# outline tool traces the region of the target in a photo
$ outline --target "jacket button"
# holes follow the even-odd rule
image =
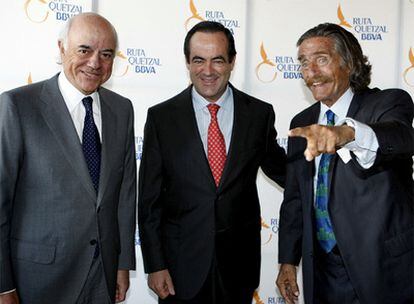
[[[90,242],[90,245],[94,246],[95,244],[96,246],[97,241],[94,239],[93,238]]]

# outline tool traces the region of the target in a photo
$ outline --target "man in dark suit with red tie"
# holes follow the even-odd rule
[[[280,213],[279,248],[279,261],[281,265],[277,284],[287,303],[294,303],[299,294],[296,278],[296,267],[302,258],[304,303],[355,304],[412,304],[414,299],[414,214],[413,177],[414,132],[412,126],[414,111],[412,99],[405,91],[398,89],[369,89],[371,67],[355,36],[338,25],[327,23],[317,26],[304,33],[298,42],[298,58],[302,67],[303,78],[317,102],[294,117],[292,121],[288,149],[288,161],[286,187]]]
[[[195,25],[187,34],[184,45],[184,51],[192,85],[176,96],[149,109],[145,128],[143,154],[140,168],[139,187],[139,226],[145,270],[148,274],[148,284],[159,296],[159,303],[195,303],[199,304],[226,303],[251,304],[253,292],[259,284],[260,268],[260,237],[261,223],[260,208],[256,184],[256,178],[259,167],[272,179],[283,187],[285,171],[285,152],[276,142],[275,117],[272,106],[241,92],[228,83],[235,61],[236,52],[233,37],[230,31],[219,23],[207,21]]]

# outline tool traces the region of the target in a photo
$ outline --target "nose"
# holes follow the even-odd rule
[[[318,75],[320,71],[319,68],[319,67],[316,63],[312,61],[313,62],[309,62],[307,68],[302,71],[305,77],[305,74],[308,77],[313,77],[314,75]]]
[[[212,63],[207,61],[206,61],[204,65],[203,70],[204,74],[209,75],[211,75],[213,70]]]
[[[94,69],[98,69],[100,66],[100,57],[98,52],[93,52],[89,58],[88,62],[88,66]]]

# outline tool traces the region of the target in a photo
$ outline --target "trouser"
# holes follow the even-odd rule
[[[168,296],[165,300],[159,299],[159,304],[251,304],[253,296],[254,289],[247,288],[242,288],[235,290],[234,289],[230,290],[225,288],[222,281],[215,262],[213,262],[212,266],[204,283],[200,291],[192,299],[186,300],[181,300],[174,296]]]
[[[315,278],[314,282],[315,300],[315,304],[360,304],[356,293],[351,282],[337,245],[330,253],[324,253],[317,243],[316,245],[315,256]]]
[[[108,292],[107,286],[105,280],[102,262],[99,258],[99,249],[97,249],[90,268],[86,281],[77,300],[76,304],[110,304],[111,302]]]

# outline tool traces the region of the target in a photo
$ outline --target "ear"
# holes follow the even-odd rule
[[[58,45],[60,54],[63,55],[65,54],[65,50],[63,41],[62,40],[58,40]]]
[[[231,65],[231,70],[233,70],[235,64],[236,58],[236,54],[233,58],[232,62],[230,63]]]

